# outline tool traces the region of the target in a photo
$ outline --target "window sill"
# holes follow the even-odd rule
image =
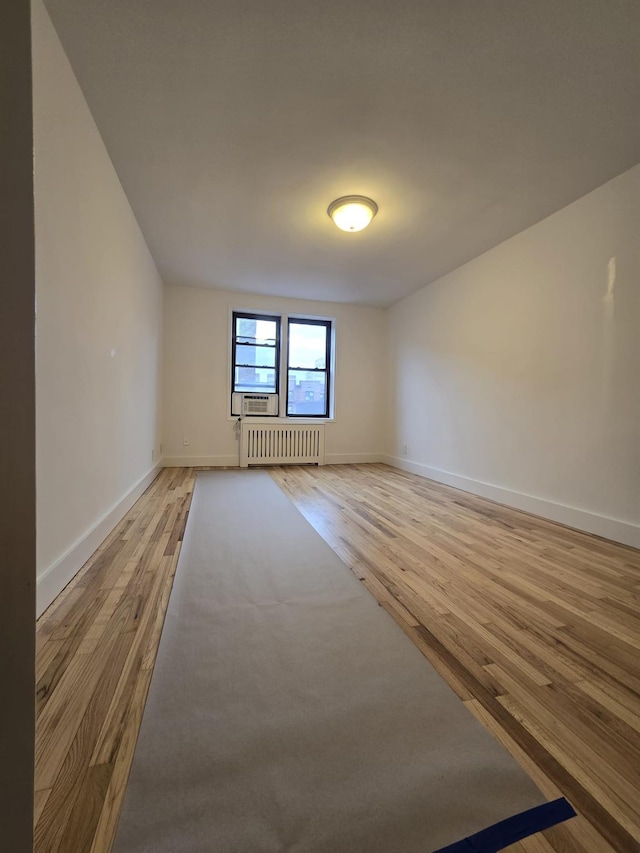
[[[335,417],[309,417],[305,416],[295,417],[278,416],[256,415],[248,415],[241,417],[242,421],[246,421],[250,423],[259,423],[263,422],[268,423],[310,424],[327,423],[331,423],[335,422]],[[232,422],[237,422],[241,416],[227,416],[227,421]]]

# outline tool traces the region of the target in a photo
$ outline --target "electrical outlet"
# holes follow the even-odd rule
[[[155,461],[155,448],[152,448],[151,455],[152,462]]]
[[[163,445],[161,442],[159,446],[159,451],[160,455],[162,455],[163,449]]]
[[[186,446],[190,446],[190,440],[187,436],[183,437],[183,445]]]
[[[408,453],[408,447],[405,443],[402,448],[402,452],[405,457]]]

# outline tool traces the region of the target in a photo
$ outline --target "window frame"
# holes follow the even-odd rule
[[[233,393],[277,394],[279,398],[281,371],[282,317],[278,314],[265,314],[241,310],[233,310],[231,328],[231,372],[230,376],[231,386],[230,404],[233,409]],[[236,350],[238,345],[236,329],[236,319],[244,319],[262,321],[272,321],[276,323],[275,354],[274,370],[275,376],[275,392],[270,392],[257,390],[252,392],[235,391],[235,384],[236,366],[246,366],[237,364]],[[260,365],[246,365],[248,367],[257,367]]]
[[[337,336],[337,321],[335,316],[282,311],[264,310],[260,308],[245,308],[237,304],[228,304],[227,336],[227,391],[228,407],[226,420],[236,422],[245,417],[249,417],[251,421],[276,419],[282,422],[302,422],[306,420],[313,422],[323,421],[334,422],[336,418],[335,383],[334,376],[336,368]],[[235,320],[237,316],[260,320],[278,320],[278,351],[276,384],[278,397],[278,415],[259,414],[243,415],[233,414],[233,406],[234,394],[251,393],[254,392],[234,392],[236,359],[235,354]],[[286,415],[287,403],[283,401],[282,391],[287,387],[288,374],[287,357],[288,337],[287,332],[289,319],[303,323],[310,321],[320,321],[327,324],[329,329],[330,357],[328,368],[329,383],[327,396],[326,415]]]
[[[286,315],[286,357],[284,365],[285,377],[285,414],[287,418],[300,418],[329,419],[331,410],[332,376],[333,370],[332,353],[333,321],[328,318],[309,318],[292,315]],[[323,413],[313,414],[304,413],[298,414],[289,412],[289,390],[290,374],[291,370],[303,370],[307,372],[315,372],[324,374],[326,379],[325,390],[325,407]],[[291,366],[289,362],[290,354],[290,328],[292,324],[320,326],[326,328],[325,347],[325,368],[311,368]]]

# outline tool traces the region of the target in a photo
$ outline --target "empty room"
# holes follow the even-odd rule
[[[619,0],[355,0],[188,0],[178,3],[143,0],[9,0],[0,48],[3,305],[0,327],[4,493],[2,517],[0,850],[17,853],[629,853],[640,851],[640,5]]]

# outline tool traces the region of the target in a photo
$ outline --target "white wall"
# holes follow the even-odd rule
[[[640,167],[636,167],[552,216],[395,305],[390,312],[390,371],[395,417],[387,460],[421,474],[640,547]]]
[[[326,316],[336,319],[335,422],[326,424],[326,453],[328,462],[378,461],[384,446],[384,424],[386,408],[386,312],[379,308],[251,295],[187,287],[165,286],[164,454],[167,464],[235,465],[238,459],[238,448],[234,430],[235,419],[229,419],[229,357],[230,309],[239,309]],[[190,441],[188,448],[183,445],[185,435]]]
[[[156,269],[83,96],[43,5],[35,0],[33,16],[37,318],[37,479],[39,611],[53,598],[107,534],[148,479],[159,454],[162,308],[162,286]]]

